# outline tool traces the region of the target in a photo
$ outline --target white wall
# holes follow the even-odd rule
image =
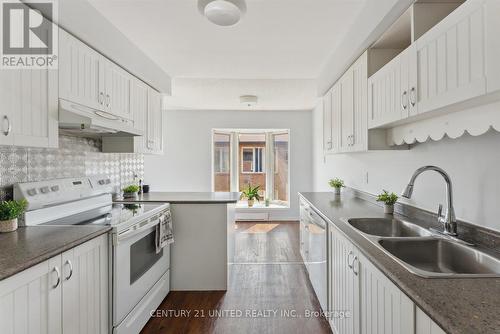
[[[150,183],[152,191],[211,191],[212,182],[211,169],[211,151],[212,129],[230,128],[259,129],[273,128],[290,129],[290,183],[291,206],[289,210],[278,210],[270,211],[271,219],[298,219],[299,215],[297,193],[301,191],[312,191],[312,155],[311,151],[312,143],[312,111],[189,111],[165,111],[164,116],[164,130],[165,156],[145,156],[145,182]]]
[[[482,136],[474,137],[467,135],[454,140],[447,138],[437,142],[428,142],[416,145],[407,151],[385,151],[350,154],[329,155],[324,157],[322,151],[322,106],[313,110],[313,142],[314,148],[313,179],[315,191],[328,191],[327,180],[333,177],[342,177],[349,186],[375,194],[384,189],[400,193],[417,167],[430,164],[440,166],[450,174],[454,188],[454,202],[458,219],[500,231],[500,134],[492,131]],[[428,172],[421,175],[416,181],[413,197],[410,201],[412,205],[436,212],[439,203],[445,204],[445,183],[437,173]],[[368,172],[368,183],[365,177]]]

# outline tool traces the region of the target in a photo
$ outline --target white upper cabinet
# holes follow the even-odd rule
[[[486,69],[487,77],[487,89],[488,93],[500,91],[500,38],[498,38],[498,32],[500,32],[500,22],[499,18],[500,12],[500,1],[496,0],[488,0],[486,4],[487,8],[484,12],[486,21],[486,35],[487,65]]]
[[[365,53],[347,70],[341,78],[330,90],[324,97],[324,117],[323,122],[324,130],[324,149],[325,153],[331,153],[363,151],[367,149],[367,57]]]
[[[494,31],[487,40],[485,23],[486,9],[485,0],[468,0],[438,24],[416,41],[417,54],[418,86],[417,97],[418,113],[423,113],[434,110],[486,94],[486,44],[491,38],[496,38]]]
[[[159,154],[163,153],[163,137],[162,126],[163,122],[162,115],[162,98],[160,93],[150,88],[148,91],[148,106],[146,148],[147,152],[155,154]]]
[[[134,152],[141,153],[147,152],[146,147],[148,124],[148,93],[149,87],[141,81],[136,79],[131,82],[131,88],[130,105],[132,112],[134,123],[135,128],[140,130],[145,134],[142,136],[134,138]]]
[[[2,105],[0,112],[0,145],[8,145],[49,148],[58,146],[58,85],[57,70],[41,69],[31,69],[7,70],[0,70],[0,98]]]
[[[104,90],[103,83],[100,82],[99,77],[101,62],[101,55],[80,41],[63,30],[59,28],[59,97],[63,99],[81,104],[90,107],[94,109],[103,110],[104,100]]]
[[[130,108],[130,89],[131,81],[133,78],[130,74],[115,64],[102,56],[100,58],[100,75],[99,80],[100,84],[99,86],[104,88],[99,93],[103,95],[103,99],[105,110],[110,113],[130,120],[133,118]]]

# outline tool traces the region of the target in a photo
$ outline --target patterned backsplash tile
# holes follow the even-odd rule
[[[142,154],[109,153],[101,153],[102,142],[98,139],[84,138],[61,135],[59,139],[59,149],[22,148],[5,146],[0,146],[0,200],[12,198],[12,185],[19,182],[28,182],[59,178],[105,175],[111,178],[116,191],[133,182],[135,177],[144,179],[144,158]]]

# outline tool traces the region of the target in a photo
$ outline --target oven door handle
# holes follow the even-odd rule
[[[161,218],[156,218],[153,222],[149,222],[141,226],[137,226],[142,224],[140,223],[130,227],[122,232],[118,233],[117,238],[117,244],[122,241],[136,235],[141,233],[144,231],[156,226],[161,222]]]

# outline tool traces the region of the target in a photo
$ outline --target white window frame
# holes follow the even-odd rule
[[[264,147],[254,147],[249,146],[245,147],[242,147],[240,152],[241,162],[240,160],[240,165],[241,173],[244,174],[263,174],[267,172],[266,167],[266,160],[265,156],[266,150]],[[243,152],[246,150],[252,150],[252,171],[244,171],[244,165]],[[256,158],[259,156],[256,154],[258,150],[262,150],[261,157],[262,161],[260,161],[261,169],[261,171],[255,171],[256,167]]]
[[[231,164],[230,153],[231,155],[230,148],[228,154],[229,161],[227,165],[222,162],[226,161],[224,159],[225,148],[223,147],[214,147],[214,158],[215,156],[215,152],[219,150],[219,165],[215,167],[215,160],[214,163],[214,173],[217,174],[225,174],[230,173],[230,168]]]

